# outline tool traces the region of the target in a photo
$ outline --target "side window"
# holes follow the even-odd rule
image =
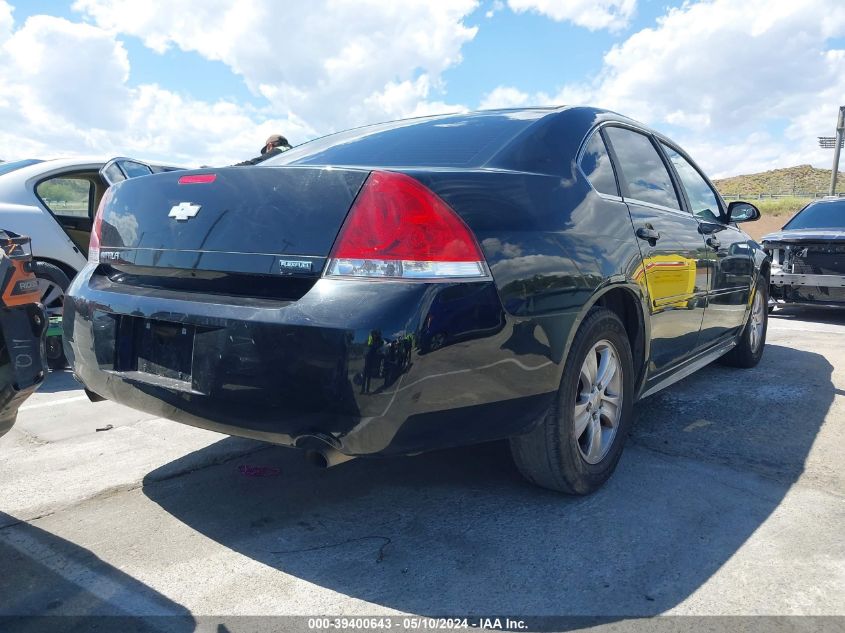
[[[121,161],[119,164],[121,168],[128,178],[133,178],[141,176],[149,175],[153,172],[147,165],[133,161]]]
[[[35,191],[38,196],[54,215],[61,217],[91,218],[91,203],[94,185],[90,180],[78,177],[55,177],[38,183]]]
[[[594,188],[601,193],[618,196],[619,193],[611,161],[600,133],[596,131],[587,144],[581,158],[580,165],[582,170]]]
[[[710,222],[720,222],[722,214],[717,195],[696,169],[683,157],[676,151],[666,145],[661,144],[676,170],[688,197],[694,215],[703,221]]]
[[[115,162],[109,162],[104,168],[101,173],[103,177],[110,186],[126,180],[126,177]]]
[[[649,138],[642,134],[627,129],[615,127],[606,127],[605,131],[618,159],[621,181],[627,189],[627,196],[633,199],[675,209],[681,208],[669,173],[659,154]]]

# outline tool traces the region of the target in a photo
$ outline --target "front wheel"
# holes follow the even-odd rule
[[[625,327],[613,311],[598,307],[592,309],[579,328],[566,361],[560,387],[552,405],[542,421],[530,433],[510,439],[511,452],[517,468],[531,482],[550,489],[570,494],[588,494],[599,488],[612,474],[620,457],[631,424],[633,396],[633,362]]]
[[[768,302],[768,282],[762,275],[757,281],[752,300],[751,308],[748,319],[735,347],[720,359],[726,365],[742,368],[751,368],[757,365],[762,357],[766,340],[769,309]]]

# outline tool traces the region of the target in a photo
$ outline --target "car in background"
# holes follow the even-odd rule
[[[109,186],[126,179],[177,169],[169,166],[153,165],[122,157],[110,159],[75,157],[49,160],[29,159],[0,163],[0,226],[31,237],[34,260],[32,266],[39,288],[39,300],[53,324],[47,339],[47,359],[51,369],[65,368],[66,363],[60,334],[53,334],[53,330],[62,330],[58,319],[62,314],[65,293],[70,280],[85,266],[93,219],[98,204]]]
[[[592,107],[514,109],[425,117],[350,130],[305,143],[257,166],[197,170],[128,180],[111,188],[95,220],[88,264],[68,290],[64,321],[65,349],[77,376],[89,391],[110,400],[191,425],[303,449],[312,461],[327,467],[357,456],[399,455],[507,438],[515,464],[530,482],[575,495],[594,491],[613,473],[633,420],[632,404],[717,359],[738,367],[756,366],[764,352],[769,258],[736,224],[757,219],[760,211],[744,201],[727,204],[687,154],[668,138],[624,116]]]
[[[827,197],[810,203],[793,216],[781,230],[764,236],[761,241],[764,249],[771,255],[772,262],[770,298],[770,308],[789,305],[845,307],[845,198]]]
[[[60,315],[65,292],[69,282],[85,265],[94,214],[99,203],[109,185],[129,178],[147,175],[175,168],[149,164],[129,158],[96,158],[75,157],[46,160],[29,159],[0,163],[0,224],[7,229],[30,237],[41,301],[50,316]]]

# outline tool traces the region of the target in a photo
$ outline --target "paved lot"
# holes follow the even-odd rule
[[[845,315],[827,312],[783,312],[771,321],[768,346],[762,365],[751,371],[712,366],[639,405],[635,430],[617,472],[605,489],[588,498],[572,499],[533,488],[521,481],[501,443],[401,459],[351,462],[326,472],[308,467],[298,453],[186,427],[109,403],[90,404],[67,373],[54,374],[21,412],[17,426],[0,443],[0,614],[426,614],[473,613],[613,615],[686,614],[845,614],[845,329]],[[265,466],[264,476],[245,475]]]

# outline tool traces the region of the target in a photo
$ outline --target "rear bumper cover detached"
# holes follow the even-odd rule
[[[320,279],[300,300],[288,302],[142,288],[113,282],[91,265],[76,277],[66,297],[64,319],[66,352],[77,375],[88,389],[110,400],[197,427],[306,449],[323,442],[348,455],[404,454],[506,437],[527,431],[550,404],[560,380],[560,346],[565,337],[566,318],[516,320],[505,314],[493,282],[420,283]]]

